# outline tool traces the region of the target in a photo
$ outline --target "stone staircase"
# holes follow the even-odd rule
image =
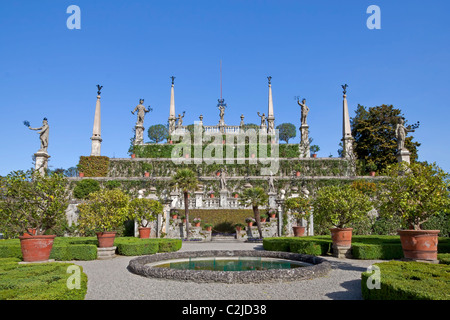
[[[217,234],[211,236],[211,242],[224,243],[240,243],[243,242],[237,239],[236,239],[234,234]]]

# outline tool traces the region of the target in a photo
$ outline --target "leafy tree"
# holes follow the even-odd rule
[[[111,190],[105,189],[101,189],[98,191],[90,194],[87,202],[78,205],[79,213],[78,222],[81,233],[87,233],[93,230],[97,232],[116,231],[127,219],[129,215],[128,212],[129,196],[119,189],[116,188]]]
[[[420,230],[423,223],[424,223],[434,216],[444,215],[450,213],[450,184],[449,180],[450,176],[435,164],[415,163],[408,165],[404,163],[388,166],[384,174],[390,178],[385,180],[379,190],[378,201],[379,211],[381,216],[390,219],[396,216],[401,218],[407,224],[410,229]]]
[[[28,171],[15,171],[0,179],[0,223],[2,227],[6,229],[8,236],[15,236],[26,231],[29,228],[36,228],[36,235],[43,235],[46,231],[61,225],[65,222],[65,211],[69,203],[70,198],[68,188],[68,180],[61,174],[53,173],[43,176],[36,171],[30,170]]]
[[[158,124],[156,125],[150,126],[148,130],[148,136],[151,142],[156,143],[162,142],[163,141],[167,139],[169,134],[167,126],[166,126],[162,124]]]
[[[131,218],[137,220],[141,227],[147,227],[150,222],[156,220],[158,214],[163,214],[163,208],[162,204],[158,201],[153,199],[141,198],[136,198],[130,201],[129,207],[129,211]]]
[[[300,224],[303,217],[307,221],[307,225],[306,229],[309,236],[309,225],[310,221],[309,221],[312,211],[312,203],[311,199],[306,197],[303,195],[298,197],[288,198],[285,202],[284,206],[285,204],[286,209],[291,210],[296,219],[298,224]]]
[[[91,179],[83,179],[76,184],[73,190],[73,194],[75,198],[80,199],[85,199],[92,193],[100,190],[100,184],[97,180]]]
[[[249,188],[244,190],[240,195],[239,201],[244,205],[251,205],[253,210],[260,238],[262,238],[262,231],[261,226],[259,206],[267,205],[268,201],[268,196],[264,189],[260,187]]]
[[[322,188],[316,193],[316,197],[313,201],[314,213],[314,218],[316,223],[326,226],[340,228],[346,228],[350,223],[354,223],[362,220],[373,207],[369,196],[357,189],[349,185],[344,186],[327,186]]]
[[[384,105],[367,108],[361,105],[358,105],[355,116],[351,120],[352,134],[355,140],[354,151],[357,158],[366,162],[374,163],[379,171],[385,169],[388,165],[396,163],[397,143],[395,129],[399,119],[404,117],[400,109],[396,109],[391,105]],[[411,153],[411,161],[414,162],[418,159],[417,149],[421,144],[417,142],[413,142],[413,136],[409,135],[406,139],[405,146]],[[408,125],[405,119],[405,127],[411,129],[415,129],[419,127],[419,122],[412,125]]]
[[[295,138],[296,136],[296,128],[294,124],[290,123],[282,123],[275,128],[279,130],[279,139],[288,143],[289,139]]]
[[[177,187],[182,191],[184,195],[185,215],[187,221],[186,226],[186,238],[189,239],[189,200],[188,196],[189,192],[196,189],[198,185],[197,175],[189,169],[181,169],[172,177],[171,184]]]

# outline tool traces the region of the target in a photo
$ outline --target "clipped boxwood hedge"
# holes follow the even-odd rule
[[[0,260],[0,300],[83,300],[87,291],[87,277],[80,265],[80,289],[68,289],[67,282],[72,274],[67,272],[69,267],[74,264],[68,263],[53,263],[33,264],[19,265],[20,258],[6,258]]]
[[[370,260],[381,260],[402,259],[404,256],[399,236],[359,236],[355,235],[352,239],[352,253],[353,259]],[[263,246],[265,250],[274,251],[280,251],[300,253],[314,255],[325,255],[332,252],[332,242],[330,236],[308,236],[304,237],[289,237],[267,238],[263,238]],[[450,253],[450,238],[439,238],[438,245],[438,253]]]
[[[117,254],[121,255],[130,256],[135,256],[152,254],[164,252],[171,252],[179,250],[181,247],[182,243],[181,239],[163,239],[155,238],[143,239],[132,237],[120,237],[115,240],[114,244],[117,248],[116,250]]]
[[[77,165],[78,171],[84,173],[84,177],[105,177],[108,175],[109,167],[109,157],[103,156],[80,156],[79,164]]]
[[[433,264],[417,262],[411,262],[391,261],[374,264],[380,268],[379,272],[380,288],[375,288],[369,289],[366,283],[373,283],[374,274],[373,272],[362,272],[361,286],[363,298],[367,300],[450,300],[450,266],[443,264]]]

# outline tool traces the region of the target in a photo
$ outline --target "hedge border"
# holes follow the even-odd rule
[[[450,300],[450,266],[443,264],[434,264],[415,262],[389,261],[381,263],[373,264],[379,268],[379,288],[369,288],[368,283],[374,283],[375,275],[374,271],[361,273],[361,287],[362,295],[365,300]]]

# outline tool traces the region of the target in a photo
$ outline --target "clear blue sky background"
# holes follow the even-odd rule
[[[175,97],[177,113],[186,110],[185,124],[195,122],[202,113],[205,124],[216,125],[219,119],[216,106],[220,93],[219,62],[223,62],[223,96],[228,106],[225,116],[226,124],[238,125],[243,112],[246,122],[259,123],[258,111],[267,112],[267,76],[271,75],[276,123],[291,122],[298,127],[300,123],[300,110],[293,97],[305,97],[311,110],[308,120],[314,143],[320,146],[319,156],[336,156],[342,134],[342,84],[348,83],[349,115],[353,116],[357,105],[373,106],[391,104],[401,109],[410,123],[420,121],[421,125],[414,135],[422,145],[419,150],[419,159],[434,162],[450,172],[448,127],[450,92],[450,44],[449,1],[384,1],[380,0],[308,1],[252,1],[248,0],[180,1],[93,1],[77,0],[17,1],[0,1],[0,96],[1,120],[0,176],[14,170],[31,168],[31,155],[39,149],[39,135],[23,126],[23,121],[28,119],[34,127],[40,126],[43,117],[48,117],[50,126],[49,152],[51,168],[68,168],[77,164],[80,156],[90,154],[91,140],[97,85],[102,84],[102,155],[119,158],[126,157],[136,118],[130,113],[142,97],[154,110],[146,116],[145,126],[168,122],[171,75],[175,75]],[[370,30],[366,27],[367,7],[373,3],[381,8],[381,30]],[[81,30],[68,30],[66,8],[73,3],[81,8]],[[292,142],[299,142],[299,132]]]

